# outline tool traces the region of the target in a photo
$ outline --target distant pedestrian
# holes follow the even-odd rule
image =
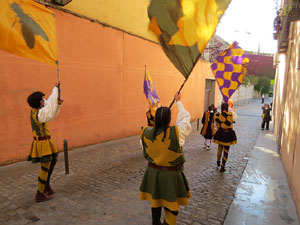
[[[183,165],[185,161],[184,154],[182,150],[186,136],[188,136],[192,129],[190,122],[190,114],[185,110],[183,105],[180,100],[181,98],[180,94],[176,94],[175,99],[177,103],[178,111],[177,121],[175,126],[170,126],[171,116],[171,110],[167,107],[161,107],[157,109],[155,116],[155,127],[145,127],[141,133],[141,140],[144,156],[148,162],[148,165],[140,187],[140,200],[147,200],[151,202],[152,220],[152,225],[162,225],[160,220],[162,207],[164,207],[165,213],[164,224],[172,225],[176,225],[177,216],[179,209],[179,205],[188,205],[188,200],[191,196],[189,186],[183,171]]]
[[[214,143],[218,144],[217,163],[217,167],[221,166],[220,172],[225,172],[225,165],[228,158],[229,150],[230,146],[237,143],[237,140],[235,132],[233,129],[233,122],[234,122],[233,118],[234,118],[233,114],[237,114],[234,112],[228,112],[228,104],[226,103],[222,103],[221,107],[221,111],[220,113],[216,113],[214,117],[218,129],[213,139]],[[222,164],[220,161],[221,159],[222,153],[223,151]]]
[[[36,202],[41,202],[46,201],[51,199],[54,192],[50,185],[50,178],[53,171],[55,165],[57,161],[58,151],[51,138],[50,133],[48,126],[48,122],[57,116],[60,111],[61,104],[64,101],[58,98],[58,91],[59,83],[53,88],[53,89],[51,94],[47,100],[44,99],[44,93],[40,92],[35,92],[30,95],[27,100],[28,104],[32,107],[30,115],[31,124],[32,128],[33,139],[30,150],[28,161],[32,161],[32,163],[41,163],[40,174],[38,180],[38,189],[36,195]]]
[[[265,96],[263,93],[261,97],[262,102],[261,102],[263,105]]]
[[[212,105],[211,104],[208,108],[208,111],[207,111],[203,114],[202,121],[203,126],[201,130],[200,134],[204,136],[205,140],[204,144],[204,148],[208,151],[210,150],[212,137],[215,135],[214,119],[214,113],[213,109],[214,109]]]
[[[266,124],[266,130],[269,130],[269,123],[271,120],[271,107],[270,109],[269,104],[265,104],[263,108],[262,106],[263,111],[262,118],[261,130],[264,130]]]

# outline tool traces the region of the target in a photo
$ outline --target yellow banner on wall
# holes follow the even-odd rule
[[[1,17],[0,24],[0,48],[8,51],[14,54],[21,56],[38,60],[56,66],[58,58],[57,55],[56,21],[54,13],[42,5],[37,3],[32,0],[0,0],[0,13]]]

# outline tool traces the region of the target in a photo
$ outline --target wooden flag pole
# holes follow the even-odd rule
[[[62,98],[61,97],[61,93],[60,82],[59,69],[59,65],[57,60],[57,69],[58,83],[58,99]]]
[[[185,80],[179,89],[177,93],[179,94],[186,82],[188,78],[186,79]],[[171,108],[175,101],[175,97],[174,97],[172,102],[171,103],[169,107],[171,110]]]

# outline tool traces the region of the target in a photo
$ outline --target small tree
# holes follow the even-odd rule
[[[250,75],[252,76],[247,76],[251,84],[255,86],[256,85],[258,84],[259,77],[258,76]]]
[[[272,87],[275,83],[275,80],[273,78],[271,81],[271,82]]]
[[[250,81],[248,77],[246,76],[245,76],[242,84],[246,87],[249,85]]]
[[[254,87],[254,88],[258,93],[263,94],[268,94],[270,90],[271,84],[271,80],[267,77],[263,77],[259,78],[258,82]]]

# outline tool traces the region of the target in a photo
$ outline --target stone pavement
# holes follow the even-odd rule
[[[69,152],[70,174],[64,175],[64,154],[60,154],[59,160],[52,176],[52,186],[56,192],[53,199],[47,202],[35,203],[36,184],[40,166],[26,162],[22,162],[0,167],[0,224],[8,225],[12,224],[21,225],[25,224],[42,225],[78,224],[91,225],[151,225],[151,218],[150,203],[139,200],[139,188],[146,165],[139,144],[139,135],[107,142],[87,147],[75,149]],[[186,159],[185,172],[193,195],[188,206],[181,207],[178,218],[178,225],[203,225],[210,224],[214,225],[223,224],[239,184],[257,138],[260,133],[261,112],[259,100],[250,104],[236,109],[239,116],[238,121],[234,126],[238,139],[238,144],[231,147],[225,173],[220,173],[216,167],[216,159],[217,145],[213,144],[211,151],[207,151],[202,148],[204,142],[203,138],[196,129],[196,123],[193,123],[193,131],[186,141],[184,149]]]

